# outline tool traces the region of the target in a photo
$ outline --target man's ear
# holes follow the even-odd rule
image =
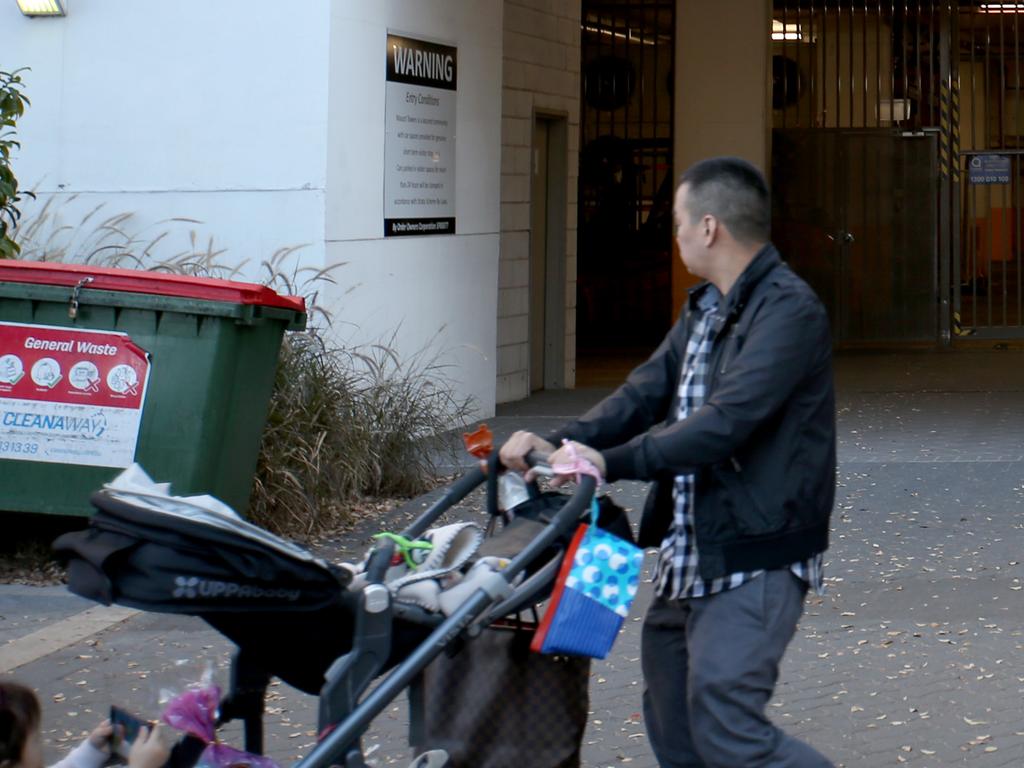
[[[714,216],[706,215],[702,219],[703,233],[706,248],[712,246],[716,240],[719,233],[719,222]]]

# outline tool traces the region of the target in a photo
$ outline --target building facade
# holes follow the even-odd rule
[[[333,332],[351,344],[385,340],[405,356],[433,349],[460,393],[475,398],[480,416],[536,390],[590,383],[603,361],[639,359],[671,324],[691,280],[672,251],[671,199],[676,177],[689,163],[714,154],[741,155],[765,170],[773,184],[776,241],[827,302],[839,346],[953,344],[964,336],[1012,338],[1021,332],[1020,156],[1021,57],[1018,3],[851,3],[840,0],[311,0],[300,7],[270,0],[139,4],[124,0],[66,0],[64,18],[28,18],[9,0],[0,5],[0,70],[22,67],[32,105],[19,124],[18,178],[39,197],[22,207],[37,242],[60,242],[68,259],[100,251],[106,225],[126,230],[160,258],[197,249],[249,279],[263,279],[267,262],[292,275],[331,270],[317,300],[333,317]],[[417,54],[425,65],[451,58],[451,81],[430,80],[441,70],[415,69]]]

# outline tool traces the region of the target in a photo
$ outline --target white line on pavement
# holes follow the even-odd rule
[[[15,639],[0,647],[0,673],[6,673],[64,648],[123,621],[138,613],[138,610],[116,606],[97,606],[86,610],[34,632]]]

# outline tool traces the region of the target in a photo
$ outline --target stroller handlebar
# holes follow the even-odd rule
[[[416,518],[400,535],[409,538],[416,538],[422,535],[441,515],[467,496],[472,491],[487,480],[491,473],[502,471],[497,453],[488,458],[469,470],[459,479],[447,488],[444,493],[419,514]],[[547,461],[551,454],[536,450],[528,452],[526,459],[527,463],[544,475],[551,475],[550,466]],[[489,500],[488,505],[492,508],[495,500]],[[491,514],[496,514],[496,509],[490,508]],[[588,497],[585,503],[590,503]]]
[[[359,753],[359,739],[371,722],[433,659],[447,648],[451,642],[473,624],[486,617],[493,608],[513,598],[502,599],[503,590],[493,589],[493,584],[488,588],[478,588],[450,615],[434,628],[428,637],[402,662],[395,667],[370,691],[335,729],[329,732],[295,768],[326,768]],[[549,524],[503,569],[495,573],[508,584],[557,540],[576,525],[581,514],[589,505],[596,489],[596,479],[584,475],[575,490]]]
[[[572,494],[544,531],[533,539],[512,561],[502,572],[511,581],[531,563],[560,538],[569,533],[578,522],[582,514],[589,506],[596,489],[596,482],[593,477],[583,476]]]
[[[531,450],[525,457],[526,463],[540,475],[548,476],[552,476],[553,472],[550,464],[548,460],[551,454],[550,452],[545,452],[538,450]]]

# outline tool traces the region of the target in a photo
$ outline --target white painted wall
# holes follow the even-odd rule
[[[290,4],[266,0],[178,0],[169,4],[128,0],[69,0],[67,18],[23,18],[14,2],[0,2],[0,68],[32,67],[24,76],[32,104],[17,128],[22,147],[14,166],[22,187],[37,189],[41,202],[22,206],[27,218],[52,195],[63,224],[78,224],[84,212],[102,203],[104,214],[134,213],[133,230],[146,234],[168,229],[172,234],[162,246],[166,256],[187,248],[190,231],[226,250],[223,258],[234,264],[248,260],[251,273],[278,248],[305,243],[301,258],[312,264],[323,264],[323,248],[330,0],[307,0],[298,14]],[[167,224],[171,217],[197,218],[202,224]]]
[[[243,276],[258,277],[261,262],[283,247],[303,245],[298,262],[315,267],[348,262],[335,273],[338,289],[320,295],[347,343],[394,338],[398,353],[407,356],[428,347],[439,356],[460,393],[474,398],[482,416],[492,415],[495,401],[501,114],[501,0],[392,0],[377,2],[306,0],[300,9],[276,0],[179,0],[163,3],[128,0],[69,0],[66,19],[29,19],[20,15],[14,2],[0,2],[0,68],[32,67],[25,77],[32,106],[18,127],[23,146],[14,166],[23,187],[37,189],[41,200],[23,205],[26,221],[53,197],[44,236],[61,225],[77,226],[89,210],[102,206],[92,220],[130,212],[129,234],[145,241],[167,230],[156,256],[166,258],[189,248],[192,231],[204,249],[210,237],[230,265],[248,262]],[[459,56],[455,168],[456,236],[383,239],[383,189],[385,38],[387,30],[457,45]],[[86,226],[71,251],[93,236]],[[170,222],[177,216],[201,222]]]
[[[428,347],[449,365],[447,373],[461,392],[475,399],[480,416],[492,416],[495,404],[497,297],[499,244],[502,8],[501,0],[387,0],[376,2],[335,2],[331,9],[331,52],[329,85],[326,214],[326,263],[343,264],[332,273],[339,284],[327,296],[340,336],[353,343],[394,337],[398,351],[406,357]],[[383,181],[386,35],[388,31],[458,47],[458,80],[455,140],[455,187],[456,235],[383,238]]]

